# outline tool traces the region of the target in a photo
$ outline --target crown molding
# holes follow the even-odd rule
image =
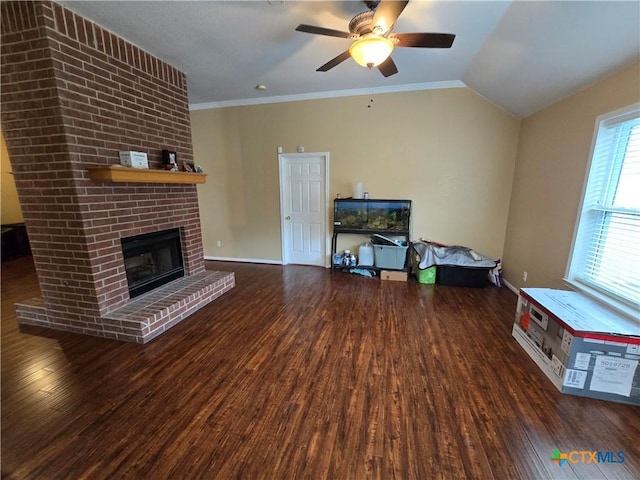
[[[456,88],[468,87],[463,81],[448,81],[409,84],[357,89],[320,92],[292,95],[242,99],[216,102],[198,103],[188,105],[190,110],[198,110],[240,106],[310,100],[374,94],[404,92],[411,91]]]

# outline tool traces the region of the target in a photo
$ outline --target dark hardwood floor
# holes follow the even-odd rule
[[[385,478],[416,479],[640,479],[640,408],[560,394],[511,336],[517,297],[505,288],[469,289],[367,279],[313,267],[260,265],[208,262],[207,268],[236,271],[237,287],[145,346],[35,328],[18,328],[12,303],[38,295],[38,287],[30,256],[2,263],[2,389],[1,458],[3,479],[151,478],[342,479]],[[550,460],[555,448],[562,452],[579,451],[624,452],[624,463],[568,463],[561,467]]]

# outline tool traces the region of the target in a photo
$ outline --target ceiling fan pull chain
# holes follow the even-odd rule
[[[367,108],[372,108],[374,100],[373,95],[373,86],[374,76],[373,69],[369,67],[369,94],[370,98],[368,103]]]

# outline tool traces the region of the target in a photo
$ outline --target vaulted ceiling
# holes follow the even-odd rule
[[[393,32],[435,32],[456,34],[456,38],[451,49],[396,48],[392,56],[400,72],[386,78],[377,71],[361,67],[349,59],[327,72],[316,72],[317,68],[349,48],[350,40],[295,31],[297,24],[310,24],[348,32],[349,19],[368,8],[362,1],[300,1],[278,0],[249,1],[62,1],[58,2],[121,36],[186,73],[191,107],[232,105],[341,95],[355,93],[412,90],[464,84],[516,116],[523,118],[595,82],[622,67],[640,59],[640,1],[410,1],[398,20]],[[266,86],[265,90],[256,89],[257,84]]]

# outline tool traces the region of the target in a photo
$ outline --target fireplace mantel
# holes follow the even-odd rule
[[[118,165],[112,165],[107,167],[92,167],[88,168],[90,178],[94,181],[124,183],[122,182],[137,183],[154,183],[177,184],[202,184],[206,182],[206,174],[202,173],[176,172],[163,170],[141,169],[125,167]]]

